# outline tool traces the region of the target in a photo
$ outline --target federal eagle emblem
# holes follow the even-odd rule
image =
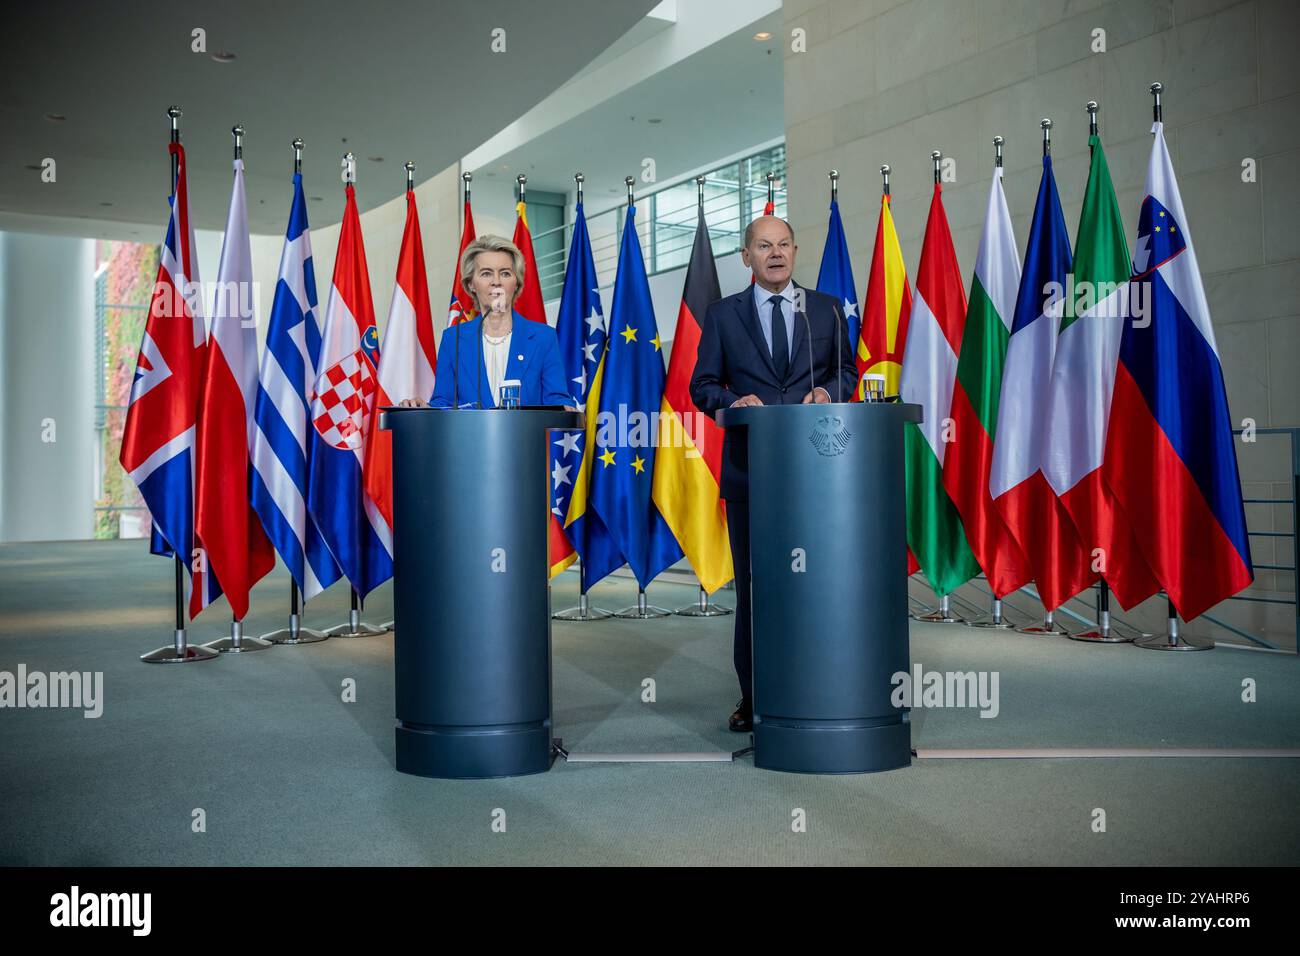
[[[809,436],[811,442],[820,455],[828,457],[842,454],[851,439],[851,433],[838,416],[829,415],[821,417],[817,420]]]

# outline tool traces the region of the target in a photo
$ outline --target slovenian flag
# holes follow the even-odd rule
[[[1120,346],[1103,468],[1106,484],[1119,501],[1154,574],[1184,619],[1192,619],[1251,584],[1253,575],[1238,468],[1222,370],[1202,282],[1161,123],[1156,123],[1134,254],[1129,320],[1125,325]]]

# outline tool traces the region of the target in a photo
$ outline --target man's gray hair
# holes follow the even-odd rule
[[[471,282],[476,266],[477,257],[483,252],[505,252],[511,254],[513,261],[513,269],[517,280],[516,297],[522,292],[525,284],[525,262],[523,254],[513,242],[501,236],[490,234],[486,234],[478,237],[467,246],[460,259],[460,274],[462,285],[475,299],[480,312],[485,311],[474,295]]]
[[[762,219],[776,219],[785,224],[790,233],[791,242],[794,243],[795,237],[793,228],[787,220],[772,216],[764,216],[751,221],[746,228],[743,240],[743,248],[749,248],[753,239],[753,234],[756,224]]]

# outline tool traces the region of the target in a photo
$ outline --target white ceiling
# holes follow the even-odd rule
[[[128,3],[45,0],[8,7],[0,37],[0,62],[8,80],[0,109],[5,135],[0,140],[0,218],[35,229],[48,217],[114,223],[158,223],[164,218],[170,177],[167,106],[183,106],[182,137],[189,161],[192,216],[198,228],[223,228],[229,196],[234,123],[246,126],[244,150],[251,230],[273,235],[283,230],[294,135],[304,138],[304,179],[313,225],[337,222],[342,212],[341,155],[350,148],[358,157],[358,202],[363,211],[390,199],[404,188],[404,160],[418,163],[417,183],[451,165],[564,83],[640,21],[656,0],[477,0],[461,2],[381,2],[226,0],[218,4],[134,0]],[[38,167],[47,156],[56,160],[57,181],[43,184]],[[506,53],[490,53],[491,32],[506,29]],[[191,30],[206,30],[207,53],[192,52]],[[211,55],[225,50],[237,54],[234,62],[217,63]]]

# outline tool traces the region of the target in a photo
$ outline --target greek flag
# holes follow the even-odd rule
[[[307,601],[337,581],[342,573],[306,509],[308,467],[306,449],[310,405],[321,345],[321,331],[317,317],[317,295],[301,176],[295,173],[293,201],[260,371],[252,443],[252,503],[270,539]]]

